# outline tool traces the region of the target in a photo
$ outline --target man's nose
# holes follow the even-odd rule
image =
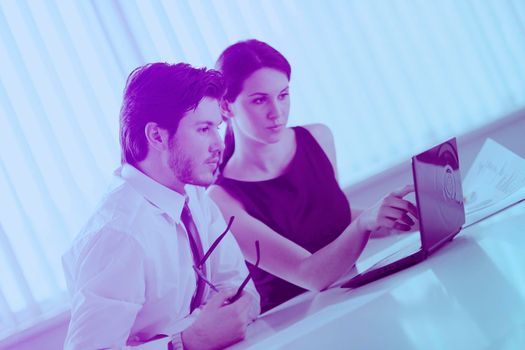
[[[218,130],[215,130],[210,144],[209,151],[212,152],[220,152],[222,153],[225,147],[224,141],[221,136]]]

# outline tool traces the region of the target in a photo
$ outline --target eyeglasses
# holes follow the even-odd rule
[[[208,280],[202,269],[206,261],[224,237],[228,232],[234,220],[234,216],[230,217],[230,218],[226,228],[222,234],[214,241],[203,257],[200,261],[198,265],[193,265],[193,268],[197,274],[205,283],[209,285],[212,290],[216,292],[220,292],[212,282]],[[239,287],[236,293],[232,296],[227,299],[227,303],[232,303],[236,301],[241,295],[243,290],[251,278],[250,272],[248,274]],[[256,262],[253,266],[258,267],[260,260],[260,250],[259,241],[257,240],[255,241],[256,255]]]

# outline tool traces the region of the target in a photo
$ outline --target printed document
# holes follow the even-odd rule
[[[525,159],[521,157],[489,138],[486,140],[464,180],[462,186],[463,187],[466,221],[463,227],[469,226],[516,203],[525,199]]]

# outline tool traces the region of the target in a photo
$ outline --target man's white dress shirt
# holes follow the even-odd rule
[[[71,319],[64,349],[83,349],[124,348],[127,344],[140,343],[160,334],[171,335],[182,331],[192,323],[198,313],[198,308],[190,315],[190,304],[196,288],[196,275],[192,267],[194,263],[186,231],[180,219],[185,197],[158,183],[132,166],[125,164],[115,172],[115,183],[83,230],[63,257],[63,264],[68,288],[72,296]],[[208,279],[219,288],[237,288],[248,273],[242,254],[232,234],[228,233],[213,252],[206,264]],[[205,251],[227,226],[217,207],[206,194],[204,188],[186,185],[185,192],[189,199],[189,206]],[[250,316],[254,319],[259,313],[259,297],[251,281],[245,289],[256,297]],[[207,285],[203,300],[211,297],[211,290]]]

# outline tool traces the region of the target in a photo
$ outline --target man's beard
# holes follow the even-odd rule
[[[188,155],[183,152],[181,147],[175,142],[171,141],[170,144],[170,153],[168,161],[168,164],[175,177],[181,182],[185,184],[190,184],[198,186],[202,186],[207,187],[212,183],[212,180],[204,179],[199,179],[194,172],[194,169],[196,169],[194,162],[194,158]]]

